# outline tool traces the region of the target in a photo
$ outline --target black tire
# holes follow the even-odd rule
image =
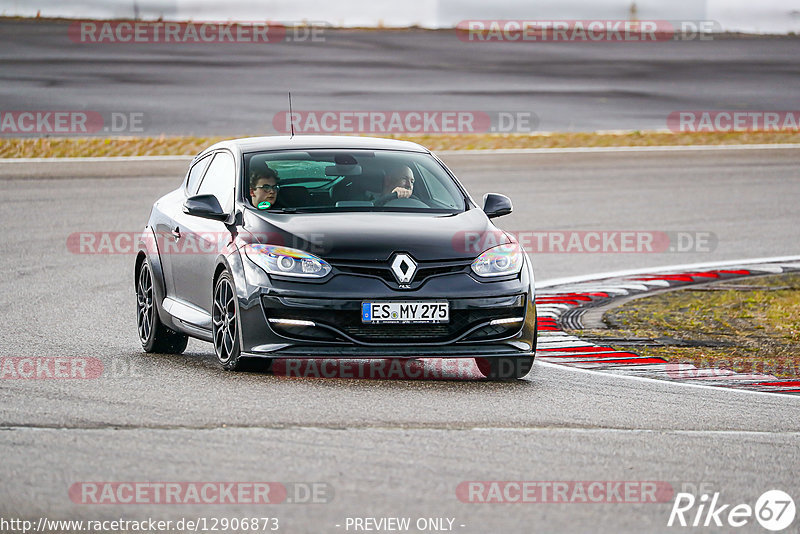
[[[534,362],[534,356],[522,356],[518,357],[504,357],[476,358],[476,363],[481,373],[487,378],[491,380],[508,380],[524,378],[530,371]]]
[[[142,346],[145,352],[150,353],[180,354],[186,349],[188,342],[188,336],[178,333],[167,327],[160,320],[154,295],[153,280],[153,274],[146,257],[142,262],[137,273],[135,283],[137,306],[137,329]]]
[[[244,365],[245,360],[241,358],[240,336],[238,326],[238,307],[236,301],[236,296],[232,276],[225,270],[218,278],[214,287],[212,309],[212,332],[214,348],[217,359],[223,369],[232,371],[243,370],[248,366]]]
[[[240,357],[236,371],[260,373],[267,373],[271,371],[273,359],[269,358],[255,357]]]

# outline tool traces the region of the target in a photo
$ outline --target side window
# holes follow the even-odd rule
[[[199,184],[199,181],[203,174],[203,172],[206,168],[211,160],[211,156],[206,156],[194,164],[190,169],[186,185],[186,190],[189,196],[195,195]]]
[[[226,213],[230,213],[233,209],[235,181],[235,162],[233,156],[226,152],[219,152],[214,157],[196,194],[213,194],[218,200],[222,208]]]

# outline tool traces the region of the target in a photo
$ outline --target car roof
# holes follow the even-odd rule
[[[292,137],[286,136],[253,137],[227,140],[218,143],[204,150],[201,154],[221,148],[226,148],[241,153],[272,150],[335,149],[397,150],[427,153],[431,152],[426,148],[413,142],[382,138],[350,136],[296,135]]]

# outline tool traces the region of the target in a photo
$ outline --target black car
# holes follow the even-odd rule
[[[513,238],[493,225],[490,219],[512,212],[509,198],[488,193],[481,210],[444,164],[426,148],[410,142],[360,137],[296,136],[237,139],[216,144],[194,158],[181,187],[157,200],[141,238],[135,264],[138,332],[145,352],[182,353],[190,337],[212,342],[221,367],[234,371],[253,358],[350,358],[477,358],[482,373],[491,378],[523,378],[533,365],[536,341],[533,271],[529,259]]]

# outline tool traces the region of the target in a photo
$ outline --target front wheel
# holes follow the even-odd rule
[[[154,295],[152,270],[147,259],[143,259],[136,277],[137,321],[137,327],[140,341],[145,352],[152,353],[180,354],[186,349],[188,342],[188,336],[176,332],[166,327],[160,320]]]
[[[479,370],[486,378],[494,380],[501,380],[520,379],[526,376],[530,371],[534,362],[534,357],[503,357],[481,358],[475,358]]]
[[[241,349],[240,349],[236,300],[236,296],[232,279],[228,272],[223,272],[217,280],[214,290],[212,318],[212,329],[214,349],[220,365],[227,370],[237,370],[240,366]]]
[[[214,349],[219,363],[225,370],[236,371],[254,371],[258,372],[269,371],[271,367],[272,359],[266,358],[247,358],[241,356],[240,337],[238,325],[238,309],[236,303],[236,296],[232,279],[228,272],[223,272],[218,279],[214,289],[212,316],[212,330]]]

